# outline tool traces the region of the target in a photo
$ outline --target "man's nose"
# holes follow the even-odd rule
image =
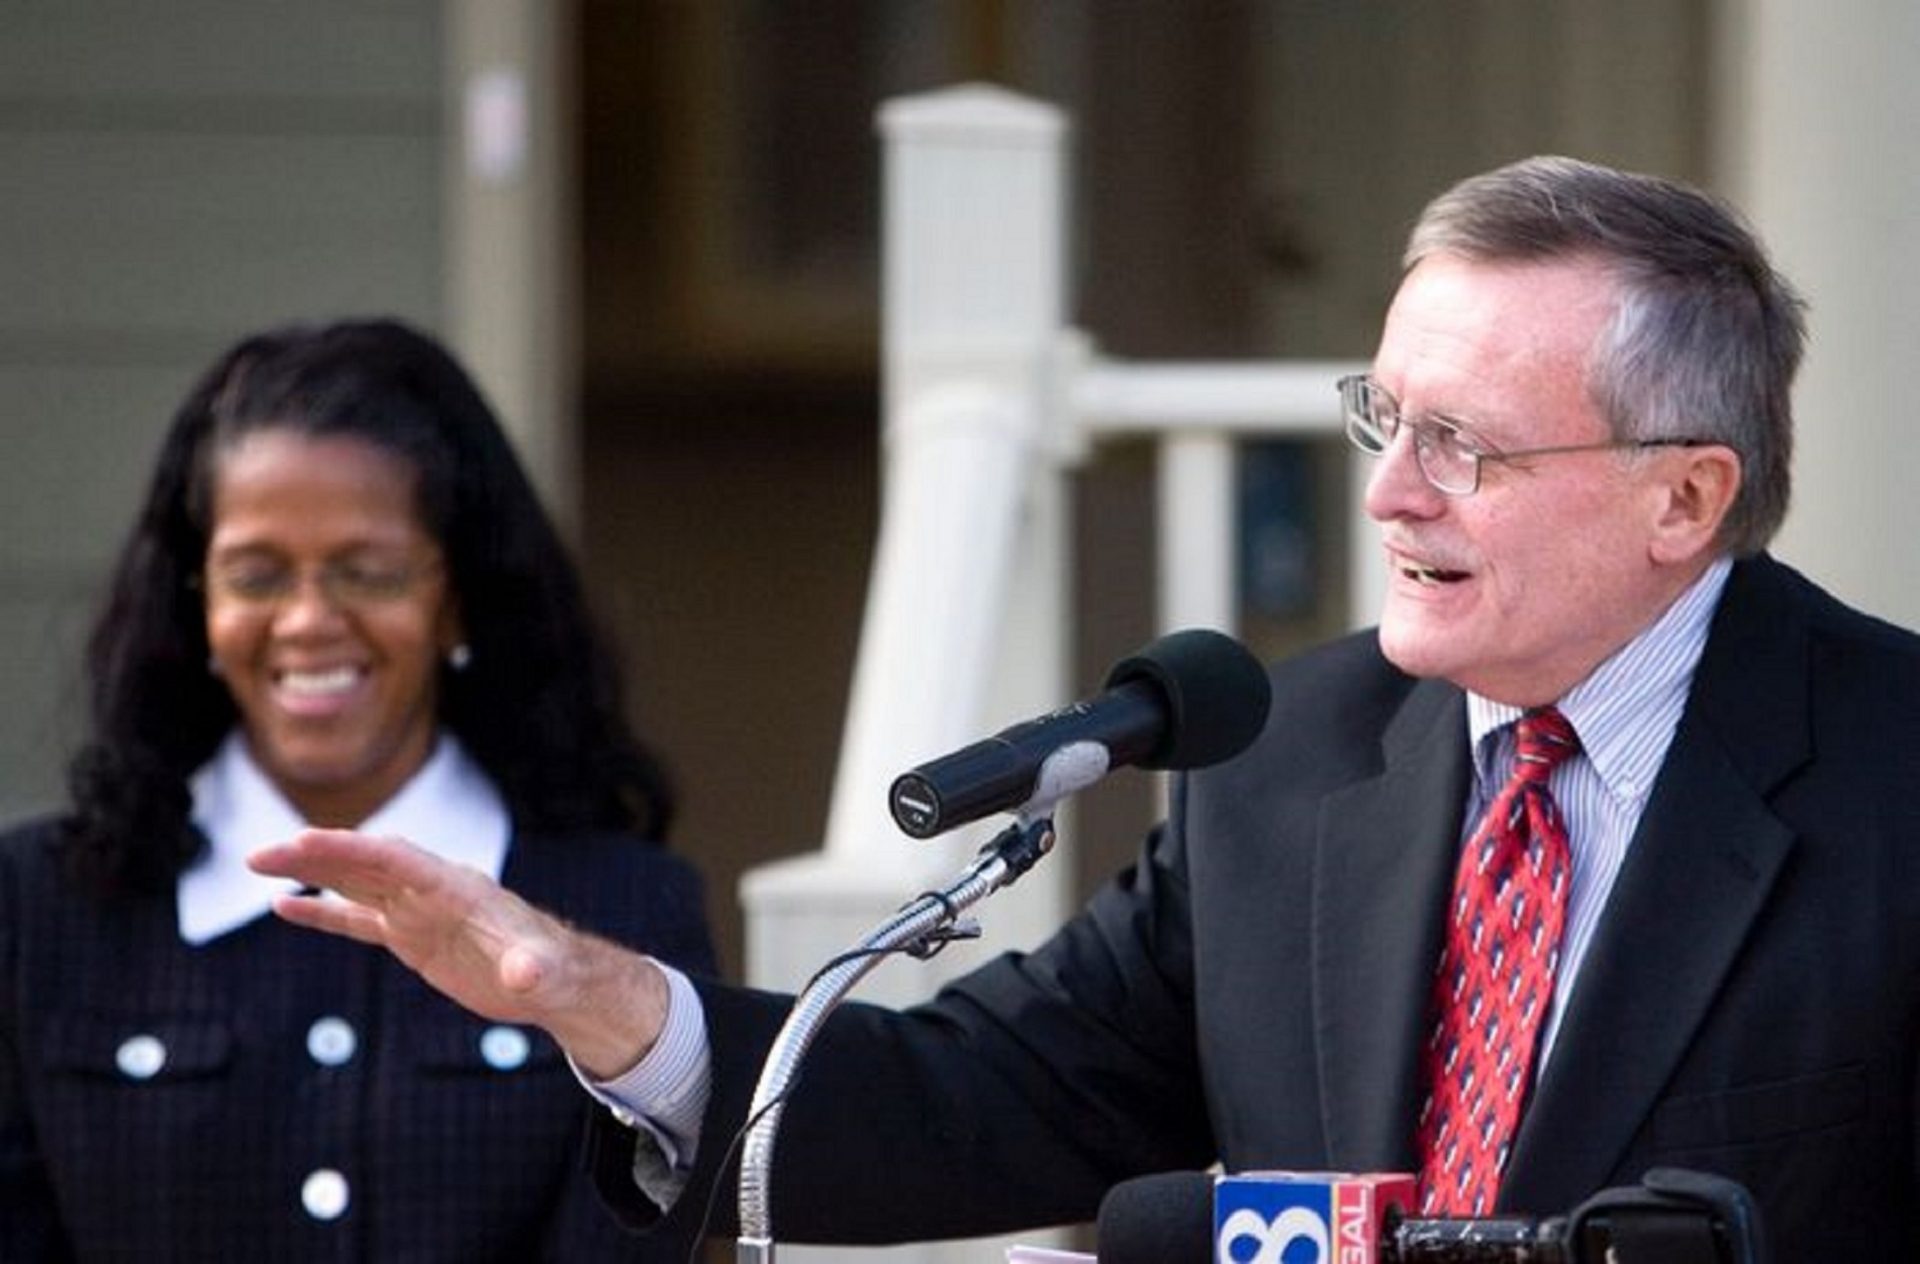
[[[1417,436],[1412,428],[1403,426],[1394,436],[1385,451],[1375,458],[1365,489],[1364,508],[1371,519],[1380,522],[1406,517],[1433,517],[1444,510],[1446,497],[1426,477],[1420,466],[1417,448]]]

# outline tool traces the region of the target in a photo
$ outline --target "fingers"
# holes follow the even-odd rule
[[[274,912],[289,923],[386,949],[432,987],[472,1011],[501,1021],[534,1022],[574,1006],[571,933],[566,924],[525,902],[483,873],[445,860],[399,839],[373,838],[349,831],[307,830],[290,841],[256,851],[247,862],[258,873],[300,882],[323,893],[285,894],[274,899]]]
[[[368,944],[384,946],[386,942],[384,919],[373,911],[358,904],[316,896],[289,894],[275,897],[272,908],[276,915],[293,924],[350,938]]]
[[[565,922],[529,904],[479,871],[449,862],[399,839],[382,839],[342,830],[307,830],[291,840],[256,851],[247,862],[256,873],[295,881],[327,894],[285,894],[274,899],[274,913],[292,924],[384,948],[442,994],[473,1012],[501,1021],[530,1022],[545,1028],[584,1067],[610,1068],[614,1073],[634,1065],[658,1037],[667,1012],[667,983],[656,965],[632,951],[572,930]]]
[[[398,838],[377,838],[345,830],[306,830],[290,841],[261,848],[248,858],[249,867],[261,874],[292,879],[307,885],[346,892],[351,887],[371,893],[396,892],[409,886],[431,885],[448,866],[445,861]]]
[[[402,838],[373,836],[346,830],[307,829],[289,841],[258,850],[248,860],[258,872],[297,878],[312,885],[327,885],[310,879],[316,876],[351,876],[371,885],[395,887],[428,884],[450,863]]]

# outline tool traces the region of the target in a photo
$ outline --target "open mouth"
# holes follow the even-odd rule
[[[360,670],[350,666],[342,666],[321,671],[285,671],[277,674],[275,681],[278,688],[295,697],[314,698],[336,695],[352,689],[363,676]]]
[[[1408,562],[1401,562],[1397,567],[1399,574],[1417,584],[1424,586],[1431,586],[1458,582],[1467,578],[1467,572]]]

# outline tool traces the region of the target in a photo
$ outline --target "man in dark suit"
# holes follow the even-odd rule
[[[1170,813],[1133,866],[1040,950],[994,961],[906,1014],[848,1004],[826,1025],[781,1125],[772,1222],[791,1240],[878,1241],[979,1233],[1086,1218],[1111,1183],[1137,1173],[1204,1166],[1415,1171],[1432,1210],[1556,1212],[1662,1164],[1721,1172],[1751,1189],[1780,1260],[1920,1259],[1916,1141],[1920,1032],[1920,639],[1842,606],[1763,551],[1787,508],[1791,385],[1804,340],[1799,301],[1729,211],[1684,186],[1559,159],[1536,159],[1462,182],[1422,215],[1370,374],[1340,383],[1350,437],[1378,460],[1366,495],[1391,565],[1381,626],[1275,668],[1268,731],[1235,761],[1176,780]],[[598,1122],[591,1152],[604,1190],[630,1221],[689,1225],[706,1203],[785,1002],[682,980],[576,933],[467,873],[347,834],[311,834],[257,858],[258,867],[340,890],[349,901],[282,900],[290,920],[388,946],[453,998],[490,1016],[546,1026],[619,1110]]]

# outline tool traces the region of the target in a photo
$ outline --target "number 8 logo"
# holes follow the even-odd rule
[[[1271,1222],[1250,1209],[1235,1210],[1220,1227],[1215,1264],[1325,1264],[1329,1256],[1329,1237],[1325,1220],[1307,1208],[1294,1207],[1284,1211]],[[1311,1244],[1312,1254],[1304,1259],[1288,1259],[1286,1253],[1297,1241]],[[1246,1255],[1239,1252],[1247,1242],[1253,1244],[1254,1254]]]

